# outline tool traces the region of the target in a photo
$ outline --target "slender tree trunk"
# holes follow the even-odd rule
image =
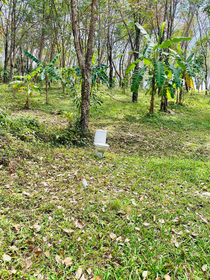
[[[7,83],[8,79],[7,74],[8,63],[9,59],[8,54],[8,36],[6,36],[5,41],[6,39],[5,46],[5,53],[4,68],[4,75],[3,82],[6,83]]]
[[[139,54],[138,51],[139,53],[140,43],[140,30],[135,24],[135,30],[136,34],[135,41],[135,45],[134,60],[135,61],[139,58]],[[137,92],[133,92],[132,97],[132,101],[133,103],[137,103],[138,101],[138,90]],[[139,63],[137,63],[135,67],[134,71],[137,71],[139,67]],[[137,21],[140,22],[140,19]]]
[[[25,107],[25,109],[29,109],[29,95],[27,91],[27,97]]]
[[[65,43],[63,37],[62,39],[62,77],[63,75],[63,68],[65,68],[65,58],[66,54],[65,49]],[[62,88],[64,94],[66,92],[66,88],[62,83]]]
[[[45,78],[46,90],[45,88],[46,92],[46,104],[49,104],[48,89],[48,79],[47,74]]]
[[[83,80],[82,78],[81,94],[82,98],[81,103],[81,126],[83,129],[88,128],[89,124],[89,120],[90,102],[90,91],[91,77],[90,72],[88,69],[84,69],[82,75]]]
[[[151,96],[150,105],[149,113],[152,114],[154,113],[154,103],[155,89],[155,76],[153,73],[152,84],[152,92]]]
[[[206,55],[205,57],[205,95],[209,94],[208,93],[208,69]]]
[[[109,76],[110,88],[114,87],[113,86],[113,71],[112,56],[112,38],[110,38],[110,27],[108,27],[107,42],[107,51],[108,55],[109,69]]]
[[[13,0],[12,3],[12,9],[11,26],[11,44],[10,49],[11,47],[10,56],[10,74],[9,81],[11,81],[13,80],[14,72],[14,68],[16,53],[15,54],[16,46],[16,28],[17,30],[16,23],[17,19],[16,18],[16,0]]]
[[[179,100],[178,104],[182,105],[182,100],[183,90],[181,86],[179,94]]]

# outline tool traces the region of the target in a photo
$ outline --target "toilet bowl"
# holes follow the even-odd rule
[[[102,130],[96,130],[95,135],[94,142],[96,155],[99,157],[104,157],[104,153],[108,150],[109,146],[110,145],[106,144],[106,136],[107,132]]]

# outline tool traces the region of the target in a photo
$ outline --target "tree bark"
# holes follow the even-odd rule
[[[161,100],[160,111],[167,112],[168,110],[168,99],[166,93],[165,95],[161,97]]]
[[[45,88],[46,92],[46,104],[49,104],[48,89],[48,77],[46,74],[45,78],[46,90]]]
[[[152,114],[154,113],[154,102],[155,88],[155,76],[153,73],[152,84],[152,92],[151,96],[150,105],[149,113]]]
[[[16,51],[16,28],[17,30],[16,23],[17,19],[16,18],[16,0],[13,0],[12,2],[12,6],[11,23],[11,35],[10,58],[10,72],[9,81],[11,82],[13,79],[14,71],[14,67],[16,54],[15,49]]]
[[[76,13],[76,4],[75,0],[71,0],[71,8],[72,26],[74,41],[75,48],[77,55],[78,60],[82,75],[81,99],[81,117],[80,121],[81,127],[81,132],[85,131],[86,133],[89,129],[89,121],[90,99],[90,93],[91,75],[91,71],[92,59],[94,51],[94,43],[95,27],[97,19],[97,15],[96,13],[98,0],[92,0],[91,7],[91,17],[90,21],[88,37],[86,51],[85,60],[80,46],[79,34],[77,26]]]
[[[139,58],[139,54],[138,51],[139,53],[140,43],[140,30],[135,24],[135,30],[136,34],[135,39],[135,45],[134,60],[135,61]],[[132,101],[133,103],[137,103],[138,101],[138,90],[137,92],[133,92],[132,97]],[[134,71],[137,71],[139,67],[139,63],[137,63],[135,67]]]

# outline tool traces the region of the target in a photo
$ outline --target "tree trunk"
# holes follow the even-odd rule
[[[46,104],[49,104],[48,89],[48,79],[47,74],[45,78],[46,90]]]
[[[155,88],[155,76],[153,73],[152,84],[152,92],[151,96],[150,105],[149,113],[152,114],[154,113],[154,102]]]
[[[82,96],[81,105],[81,125],[82,129],[87,130],[88,130],[89,124],[89,120],[90,102],[90,89],[91,79],[90,70],[89,72],[86,68],[83,72],[82,77],[81,95]]]
[[[208,71],[207,62],[205,58],[205,95],[209,94],[208,93]]]
[[[95,27],[97,19],[97,6],[98,0],[92,0],[91,7],[91,17],[90,21],[88,37],[86,50],[85,59],[82,51],[80,45],[79,34],[77,26],[76,11],[76,4],[75,0],[71,0],[71,15],[72,27],[74,39],[74,43],[77,56],[82,74],[82,78],[83,78],[82,82],[81,93],[81,132],[87,132],[89,129],[89,121],[90,99],[90,93],[91,75],[91,71],[92,59],[94,51],[94,47]]]
[[[134,55],[134,61],[135,61],[139,58],[139,54],[138,51],[139,53],[140,43],[140,30],[135,24],[135,30],[136,34],[135,41],[135,52],[133,53]],[[138,101],[138,90],[137,92],[133,92],[132,97],[132,101],[133,103],[137,103]],[[139,63],[137,63],[134,69],[134,71],[137,71],[139,67]],[[140,19],[137,21],[140,22]]]
[[[110,29],[108,26],[107,42],[107,51],[108,55],[109,69],[109,76],[110,88],[114,87],[113,86],[113,70],[112,55],[112,38],[110,38]]]
[[[167,112],[168,110],[168,99],[166,93],[165,95],[161,97],[161,100],[160,111]]]
[[[29,95],[27,91],[27,97],[25,107],[25,109],[29,109]]]
[[[62,74],[61,74],[63,78],[63,68],[65,68],[65,58],[66,54],[65,49],[65,43],[63,37],[62,40]],[[62,88],[64,95],[66,91],[66,89],[65,84],[64,86],[62,83]]]
[[[182,100],[183,90],[181,86],[179,94],[179,99],[178,104],[182,105]]]
[[[7,83],[8,79],[7,74],[8,63],[9,59],[8,54],[8,36],[4,39],[6,39],[5,46],[5,53],[4,68],[4,73],[3,82],[6,83]]]
[[[12,81],[13,79],[14,72],[14,68],[16,52],[15,53],[16,45],[16,28],[17,30],[16,23],[17,19],[16,18],[16,0],[13,0],[12,5],[12,9],[11,26],[11,44],[10,49],[11,47],[10,56],[10,74],[9,81]]]

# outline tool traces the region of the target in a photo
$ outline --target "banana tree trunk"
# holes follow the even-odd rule
[[[165,95],[161,97],[161,100],[160,111],[167,112],[168,110],[168,99],[166,93]]]

